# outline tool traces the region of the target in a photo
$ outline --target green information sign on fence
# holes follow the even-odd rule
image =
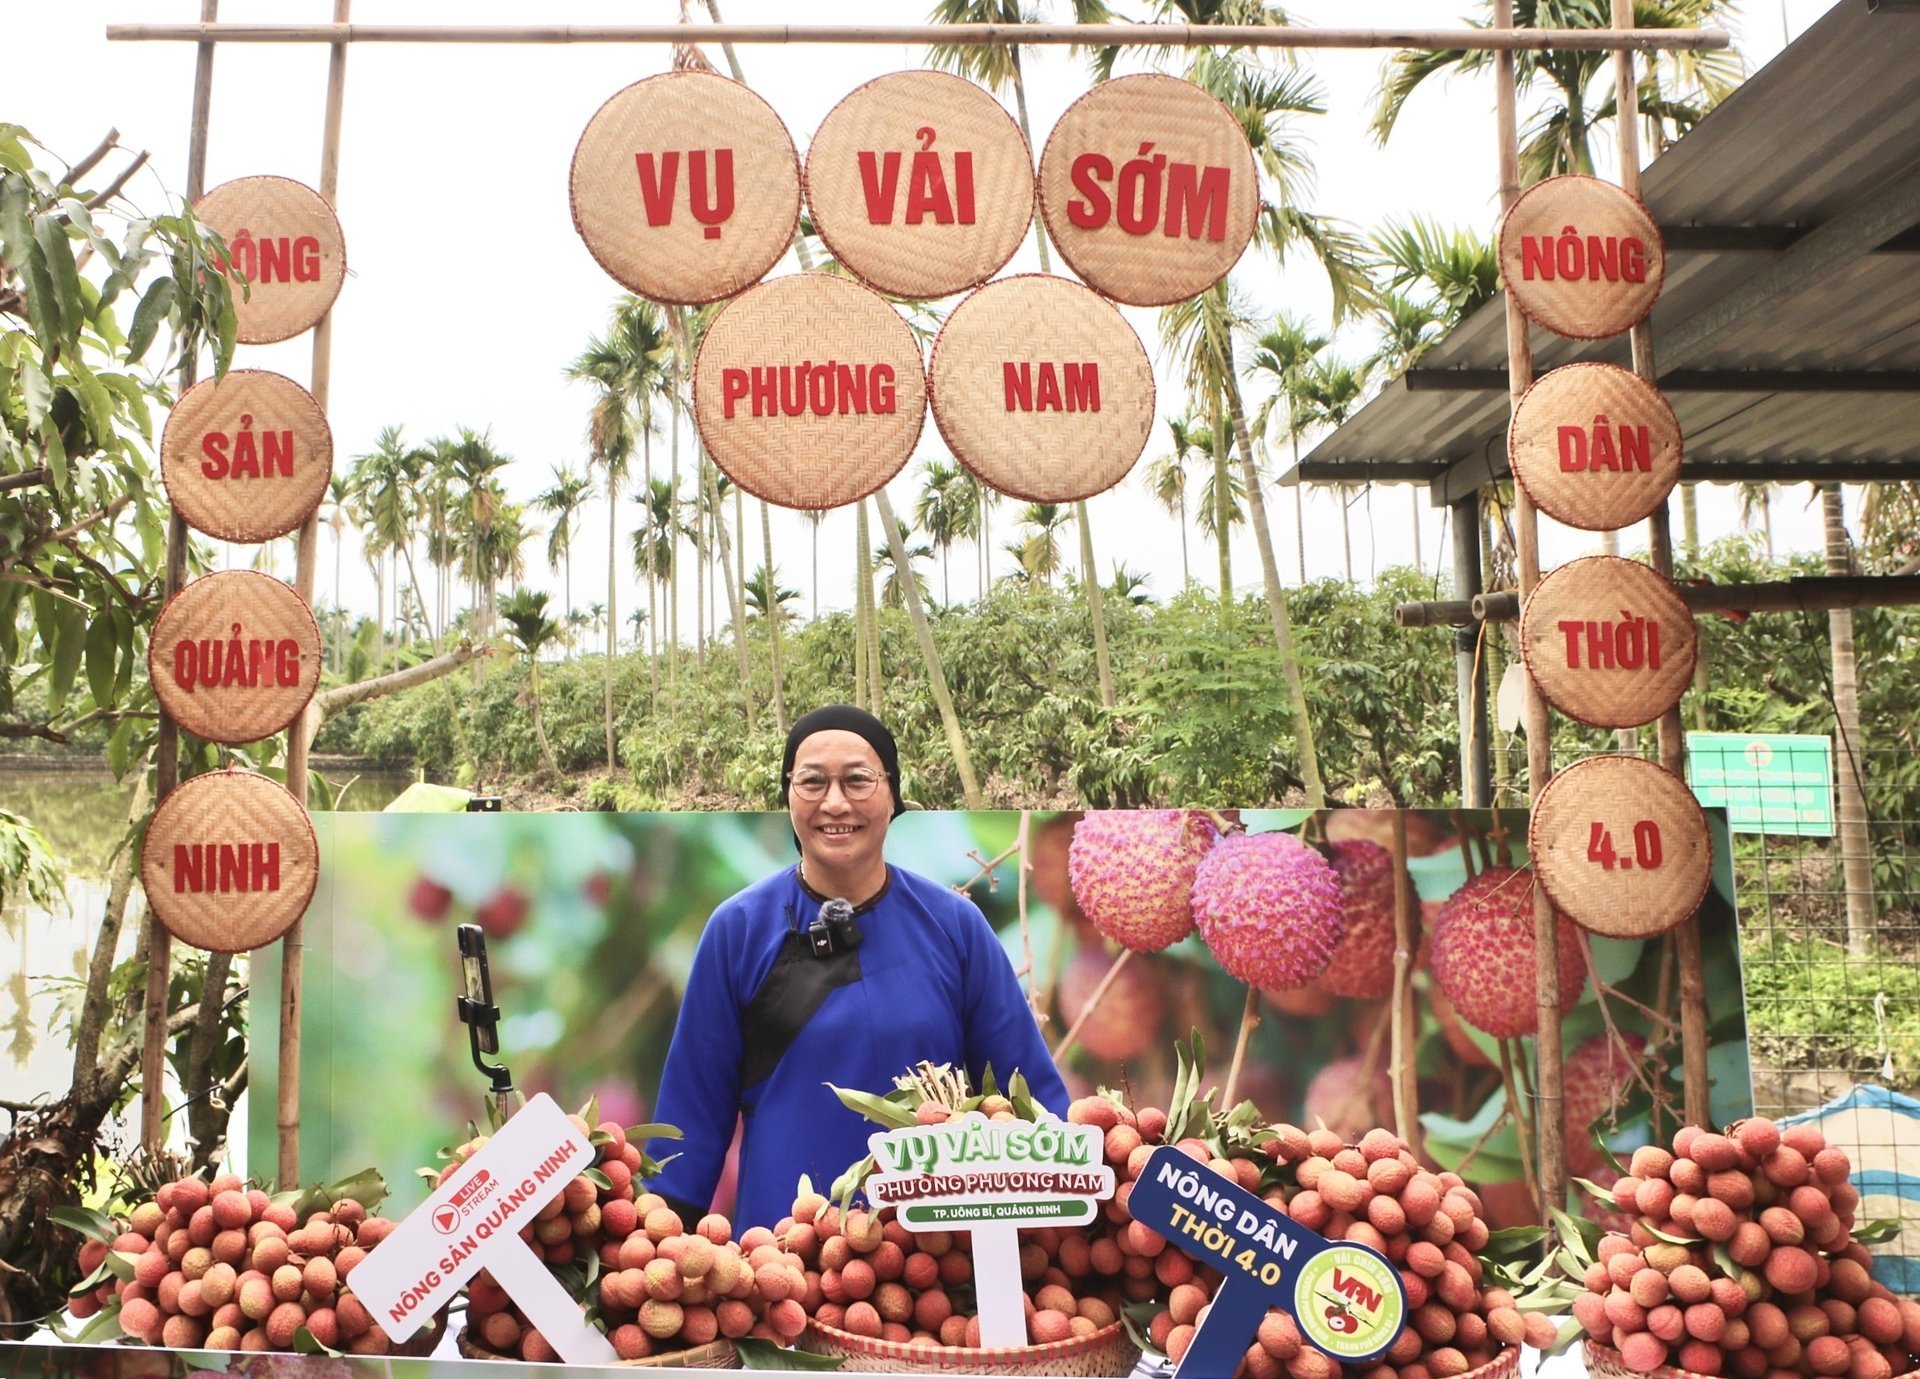
[[[1731,831],[1829,837],[1835,834],[1834,787],[1831,738],[1821,735],[1752,734],[1689,732],[1687,736],[1690,783],[1702,806],[1726,808]]]

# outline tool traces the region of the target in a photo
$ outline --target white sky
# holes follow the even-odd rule
[[[360,46],[349,51],[338,203],[351,272],[334,312],[331,418],[340,472],[391,423],[417,441],[469,424],[516,458],[505,482],[517,499],[547,487],[555,464],[584,465],[588,388],[566,382],[562,370],[604,321],[620,289],[594,264],[569,221],[566,179],[573,148],[589,117],[613,91],[669,65],[664,47]],[[152,151],[151,166],[128,189],[141,208],[156,212],[184,191],[194,49],[186,44],[106,42],[108,22],[195,22],[197,0],[3,0],[8,62],[0,119],[22,123],[60,158],[76,159],[114,125],[128,147]],[[1384,54],[1323,52],[1303,56],[1328,91],[1329,114],[1301,122],[1319,168],[1311,208],[1365,230],[1418,213],[1448,224],[1492,225],[1495,159],[1490,81],[1433,83],[1413,100],[1388,150],[1375,148],[1364,128]],[[325,46],[229,45],[216,59],[207,183],[270,172],[317,184],[327,59]],[[783,117],[801,150],[833,104],[866,79],[924,63],[922,51],[897,47],[767,47],[740,48],[747,77]],[[579,0],[553,7],[471,0],[457,7],[423,0],[358,0],[357,23],[661,22],[678,15],[672,0]],[[1179,541],[1135,478],[1091,502],[1101,577],[1119,560],[1150,575],[1149,592],[1165,599],[1180,585]],[[1355,574],[1410,559],[1417,511],[1426,568],[1445,568],[1444,514],[1428,507],[1424,490],[1380,486],[1352,506]],[[1453,26],[1470,0],[1295,0],[1295,21],[1318,26]],[[765,0],[727,0],[729,22],[918,22],[924,1],[843,0],[829,8]],[[1834,0],[1750,0],[1737,42],[1753,71],[1828,9]],[[1234,280],[1264,312],[1283,308],[1325,319],[1325,285],[1304,263],[1280,273],[1250,251]],[[1026,55],[1035,148],[1086,83],[1078,64],[1061,49]],[[828,515],[821,531],[822,608],[851,605],[851,510]],[[606,509],[594,502],[575,539],[574,604],[605,597]],[[1307,499],[1308,575],[1342,570],[1338,498],[1318,491]],[[812,607],[808,523],[776,508],[773,536],[782,577]],[[327,0],[225,0],[222,20],[286,23],[330,19]],[[1819,549],[1819,518],[1802,487],[1774,503],[1778,549]],[[242,346],[235,363],[310,380],[310,337],[277,346]],[[1597,549],[1597,537],[1543,522],[1543,558],[1550,564]],[[889,489],[897,513],[911,512],[922,456],[945,454],[930,424],[915,459]],[[1732,492],[1702,489],[1702,531],[1709,539],[1737,528]],[[349,534],[343,591],[347,604],[372,611],[374,588]],[[1269,499],[1284,579],[1293,580],[1292,495]],[[527,548],[527,583],[560,596],[560,574],[546,571],[544,536]],[[1252,539],[1235,534],[1235,583],[1255,587],[1260,574]],[[954,549],[954,594],[972,596],[976,558],[969,545]],[[333,539],[323,529],[318,601],[331,602]],[[1169,369],[1156,358],[1162,408],[1185,406]],[[1016,503],[994,511],[994,546],[1012,538]],[[1211,582],[1215,555],[1192,537],[1194,574]],[[1154,312],[1128,314],[1157,357]],[[638,509],[622,499],[622,571]],[[1031,237],[1007,272],[1037,270]],[[760,562],[757,516],[749,508],[749,566]],[[620,592],[623,620],[639,592],[627,574]],[[1166,448],[1159,423],[1142,464]],[[1367,341],[1343,341],[1347,354],[1364,355]],[[280,544],[280,573],[291,576],[291,558]]]

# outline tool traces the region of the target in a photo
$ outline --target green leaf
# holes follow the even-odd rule
[[[88,684],[95,705],[104,708],[112,702],[118,643],[114,622],[109,611],[103,609],[93,619],[87,630],[85,653],[85,667]]]
[[[37,431],[45,421],[52,404],[52,387],[50,379],[37,362],[30,361],[20,371],[20,385],[29,427]]]
[[[315,1354],[323,1354],[337,1358],[342,1352],[328,1347],[319,1342],[307,1326],[302,1326],[296,1329],[294,1340],[295,1353],[310,1355]]]
[[[1696,1236],[1685,1236],[1666,1233],[1646,1222],[1643,1217],[1642,1223],[1650,1234],[1663,1242],[1691,1247],[1704,1243],[1704,1238]]]
[[[44,258],[51,288],[57,294],[52,309],[58,310],[62,338],[78,332],[84,316],[78,273],[73,254],[72,242],[54,215],[48,214],[37,218],[34,235],[36,244]]]
[[[612,1179],[598,1168],[589,1168],[584,1170],[581,1175],[602,1191],[613,1191]]]
[[[119,1234],[111,1220],[103,1213],[95,1209],[82,1206],[60,1206],[49,1209],[47,1216],[53,1223],[82,1235],[110,1244]]]
[[[829,1088],[847,1108],[888,1129],[910,1127],[918,1123],[915,1114],[884,1098],[867,1092],[840,1088],[828,1082]]]
[[[62,608],[54,641],[52,665],[48,686],[48,707],[51,714],[58,714],[63,708],[79,668],[86,644],[86,609],[67,606]]]
[[[822,1371],[839,1369],[844,1363],[844,1357],[830,1356],[781,1347],[762,1337],[749,1337],[736,1338],[732,1343],[744,1369],[791,1371]]]
[[[131,1282],[135,1277],[136,1267],[140,1256],[131,1252],[110,1250],[103,1261],[103,1267],[107,1268],[114,1276],[124,1281]]]
[[[680,1140],[684,1138],[683,1132],[679,1127],[662,1123],[644,1123],[624,1128],[629,1143],[642,1144],[652,1139]]]
[[[1898,1219],[1878,1219],[1861,1224],[1851,1232],[1851,1239],[1867,1245],[1882,1243],[1894,1239],[1899,1236],[1903,1227],[1902,1221]]]
[[[86,1277],[75,1284],[68,1290],[68,1296],[75,1298],[83,1296],[118,1276],[105,1260]]]
[[[106,749],[110,769],[117,779],[124,778],[129,764],[131,739],[135,728],[135,719],[124,719],[115,725],[108,737]]]
[[[1712,1256],[1725,1275],[1737,1282],[1745,1277],[1747,1270],[1733,1260],[1725,1243],[1714,1243],[1712,1250]]]
[[[73,1344],[87,1344],[104,1345],[123,1338],[125,1334],[119,1324],[120,1305],[117,1296],[71,1338]]]

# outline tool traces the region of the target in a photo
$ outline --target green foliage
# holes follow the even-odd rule
[[[0,480],[12,480],[0,493],[0,737],[62,741],[74,726],[107,724],[109,758],[123,771],[151,729],[150,696],[142,669],[148,631],[155,616],[167,518],[150,454],[153,438],[152,404],[172,401],[159,377],[210,340],[222,371],[232,354],[235,326],[227,280],[211,267],[222,246],[187,215],[129,218],[111,196],[93,194],[36,166],[32,137],[17,125],[0,124]],[[170,344],[151,374],[137,371],[164,327]]]
[[[1867,955],[1850,954],[1844,946],[1816,937],[1796,937],[1775,930],[1745,943],[1743,961],[1750,1032],[1756,1058],[1779,1066],[1845,1070],[1861,1078],[1909,1087],[1920,1075],[1914,1052],[1920,1048],[1920,968],[1892,951],[1879,950]],[[1884,1011],[1882,1028],[1861,1017],[1869,1008]]]

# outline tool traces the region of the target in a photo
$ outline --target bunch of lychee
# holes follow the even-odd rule
[[[294,1351],[304,1330],[318,1346],[353,1354],[382,1355],[393,1347],[388,1332],[351,1290],[350,1273],[396,1223],[370,1214],[360,1202],[348,1197],[300,1218],[293,1206],[278,1204],[231,1173],[207,1181],[194,1176],[160,1186],[152,1199],[136,1204],[113,1241],[88,1240],[79,1254],[81,1267],[90,1272],[106,1261],[110,1250],[132,1264],[130,1274],[69,1301],[75,1317],[91,1316],[107,1301],[116,1301],[122,1333],[146,1344],[173,1349]]]
[[[1204,1141],[1184,1141],[1178,1146],[1214,1171],[1231,1177],[1300,1224],[1329,1239],[1359,1242],[1381,1253],[1397,1268],[1407,1294],[1408,1324],[1387,1354],[1368,1367],[1344,1367],[1366,1379],[1454,1379],[1493,1361],[1504,1348],[1526,1342],[1539,1346],[1551,1344],[1556,1328],[1539,1313],[1522,1313],[1512,1293],[1489,1285],[1478,1253],[1490,1237],[1479,1199],[1457,1174],[1423,1169],[1404,1140],[1384,1129],[1371,1129],[1354,1145],[1325,1128],[1307,1132],[1283,1124],[1262,1131],[1253,1156],[1220,1159]],[[1343,1366],[1305,1341],[1291,1315],[1276,1308],[1266,1316],[1238,1371],[1250,1379],[1334,1379]],[[1188,1283],[1176,1288],[1149,1325],[1149,1338],[1177,1363],[1190,1345],[1218,1284],[1217,1273],[1204,1268]]]
[[[1240,982],[1282,992],[1324,979],[1338,995],[1381,996],[1391,989],[1394,952],[1393,861],[1387,850],[1363,839],[1335,842],[1326,853],[1285,832],[1220,834],[1202,811],[1091,811],[1077,823],[1069,852],[1069,877],[1076,900],[1098,933],[1139,953],[1159,951],[1197,930],[1222,967]]]
[[[1920,1304],[1898,1299],[1871,1277],[1869,1251],[1851,1237],[1859,1200],[1846,1154],[1810,1125],[1783,1126],[1755,1117],[1722,1132],[1682,1127],[1668,1148],[1647,1145],[1633,1152],[1629,1172],[1612,1187],[1616,1206],[1633,1220],[1627,1233],[1604,1236],[1572,1310],[1591,1340],[1618,1351],[1626,1368],[1647,1373],[1668,1365],[1701,1374],[1757,1379],[1798,1375],[1885,1379],[1913,1370],[1920,1351]]]
[[[784,1344],[796,1337],[805,1321],[790,1309],[777,1315],[791,1334],[781,1334],[768,1316],[773,1300],[786,1298],[799,1282],[780,1264],[780,1253],[763,1227],[735,1242],[727,1217],[710,1213],[689,1233],[678,1214],[656,1194],[642,1193],[632,1202],[639,1224],[600,1246],[587,1319],[605,1331],[619,1358],[628,1361],[693,1349],[717,1340],[756,1335]],[[557,1358],[550,1343],[535,1329],[490,1276],[482,1272],[468,1286],[469,1338],[493,1353],[538,1363],[551,1363]]]

